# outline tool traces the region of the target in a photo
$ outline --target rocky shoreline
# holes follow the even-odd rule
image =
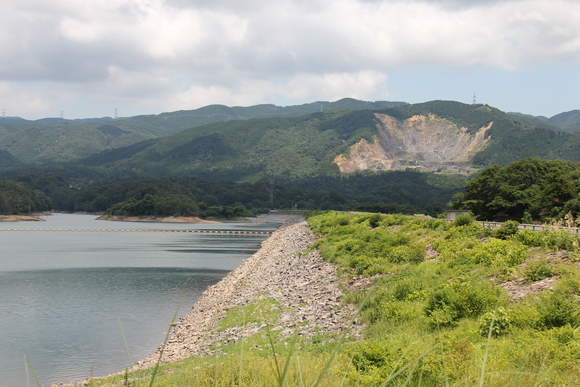
[[[31,221],[45,221],[45,219],[40,218],[41,215],[0,215],[0,222],[10,222]]]
[[[222,223],[220,222],[201,219],[197,217],[173,216],[130,216],[108,215],[102,215],[97,218],[97,220],[119,221],[132,222],[144,222],[167,223]]]
[[[218,353],[222,343],[234,342],[264,330],[279,331],[282,338],[297,334],[301,337],[307,338],[322,330],[333,333],[340,333],[357,338],[361,336],[362,326],[358,322],[356,312],[348,306],[342,305],[340,299],[342,295],[336,268],[323,260],[319,252],[315,250],[308,250],[317,239],[304,221],[278,230],[262,243],[261,248],[218,283],[208,288],[193,306],[190,313],[176,322],[170,339],[163,349],[161,345],[157,351],[147,358],[136,363],[131,370],[145,369],[156,365],[159,360],[161,364],[171,363],[191,356]],[[278,303],[281,312],[278,321],[272,324],[261,322],[245,324],[218,332],[217,328],[229,309],[246,306],[261,299],[270,299]],[[75,384],[61,384],[58,386],[88,385],[87,381]]]

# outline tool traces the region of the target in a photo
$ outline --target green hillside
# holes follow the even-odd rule
[[[229,107],[222,105],[212,105],[192,110],[114,119],[108,117],[97,119],[69,120],[57,118],[50,118],[33,121],[18,119],[4,119],[0,121],[0,149],[6,150],[25,163],[42,163],[68,161],[93,155],[105,150],[114,149],[131,145],[145,140],[174,134],[193,127],[216,122],[255,118],[276,117],[292,117],[322,111],[341,109],[354,110],[364,110],[407,105],[403,102],[389,102],[385,101],[369,102],[346,98],[335,102],[316,102],[302,105],[283,107],[272,105],[259,105],[247,107]]]
[[[482,127],[494,122],[488,133],[488,144],[484,150],[474,155],[473,164],[480,166],[495,164],[505,165],[513,161],[527,157],[550,158],[559,158],[576,161],[580,155],[575,149],[580,145],[578,136],[544,127],[527,126],[519,120],[515,120],[505,113],[486,105],[469,105],[451,101],[433,101],[426,103],[370,110],[331,110],[293,117],[280,117],[239,120],[228,120],[191,128],[176,134],[101,153],[82,160],[83,165],[95,167],[114,177],[149,176],[194,176],[217,180],[256,181],[272,174],[289,179],[297,179],[310,176],[335,175],[339,174],[338,167],[332,162],[338,154],[348,154],[349,147],[364,138],[371,142],[378,131],[375,113],[386,114],[401,120],[418,115],[433,115],[450,120],[458,127],[465,127],[472,135]]]
[[[106,149],[122,147],[154,137],[143,132],[124,130],[115,125],[110,124],[92,125],[83,124],[79,125],[64,125],[35,126],[23,129],[0,137],[1,149],[8,151],[24,163],[37,162],[59,162],[77,159],[100,152]]]
[[[348,147],[363,138],[371,139],[376,130],[373,112],[369,110],[352,111],[332,110],[295,117],[279,117],[263,119],[252,119],[220,122],[192,128],[179,133],[125,148],[108,151],[82,160],[84,165],[100,167],[117,176],[195,176],[223,180],[256,180],[271,174],[288,178],[297,178],[307,176],[338,174],[338,168],[331,162],[336,155],[347,151]]]
[[[41,191],[35,189],[27,183],[17,181],[8,179],[0,179],[0,215],[23,214],[29,214],[34,212],[47,211],[51,211],[52,204],[49,198],[44,195]]]
[[[435,101],[411,105],[399,103],[371,102],[344,99],[333,103],[322,102],[283,108],[272,105],[259,105],[245,108],[214,105],[195,110],[161,114],[157,116],[143,116],[95,125],[83,123],[27,127],[19,122],[20,128],[5,126],[5,135],[0,137],[0,150],[4,149],[3,157],[12,162],[1,165],[3,170],[19,168],[17,160],[27,164],[27,171],[14,173],[41,173],[52,172],[64,177],[74,185],[85,186],[89,181],[137,177],[197,177],[207,179],[255,182],[273,175],[279,178],[294,180],[320,176],[337,176],[341,173],[333,161],[339,154],[348,155],[350,147],[364,138],[370,143],[382,124],[375,114],[387,114],[401,121],[417,115],[441,117],[474,135],[482,127],[494,123],[485,135],[487,143],[484,149],[472,155],[471,163],[477,167],[497,164],[502,165],[527,157],[580,161],[580,134],[556,130],[543,120],[517,117],[486,105],[472,105],[451,101]],[[161,138],[156,136],[169,131],[178,132]],[[216,122],[199,125],[203,121],[220,120]],[[315,112],[299,115],[298,113],[311,110]],[[266,118],[248,118],[252,116],[261,116]]]

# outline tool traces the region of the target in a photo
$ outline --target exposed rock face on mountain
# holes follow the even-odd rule
[[[365,170],[384,170],[414,168],[431,170],[442,169],[455,169],[460,168],[462,164],[469,161],[471,155],[485,147],[489,139],[484,135],[492,127],[493,121],[481,128],[474,134],[470,134],[467,128],[460,128],[450,120],[440,118],[434,115],[417,115],[403,121],[384,114],[375,114],[379,131],[372,144],[364,139],[351,147],[348,156],[342,154],[337,156],[334,160],[342,172],[351,172]]]

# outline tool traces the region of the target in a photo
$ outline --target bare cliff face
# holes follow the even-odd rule
[[[375,114],[378,124],[379,133],[374,137],[374,141],[370,143],[364,139],[351,147],[348,156],[342,154],[337,156],[333,162],[337,164],[342,172],[351,172],[365,170],[386,170],[412,168],[419,168],[429,170],[444,169],[453,169],[468,161],[472,155],[486,146],[489,139],[485,137],[485,133],[492,127],[493,122],[479,129],[476,134],[469,134],[466,128],[459,128],[451,121],[431,115],[427,116],[418,115],[403,121],[398,120],[390,116],[382,114]]]

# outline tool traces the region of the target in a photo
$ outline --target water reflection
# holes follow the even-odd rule
[[[24,355],[28,355],[43,384],[83,379],[122,370],[129,363],[123,342],[119,320],[122,324],[133,362],[149,355],[164,339],[164,333],[181,300],[185,297],[180,315],[186,314],[193,303],[206,288],[218,281],[258,248],[267,235],[257,234],[225,235],[219,234],[167,233],[29,232],[0,232],[3,253],[0,257],[0,335],[0,386],[26,386]],[[95,221],[93,216],[57,215],[42,225],[46,228],[105,228],[128,229],[126,223]],[[272,231],[278,224],[216,224],[208,225],[132,223],[130,228],[145,229],[226,229]],[[20,222],[18,228],[30,228]],[[33,227],[40,228],[35,221]],[[5,222],[0,228],[7,228]]]

